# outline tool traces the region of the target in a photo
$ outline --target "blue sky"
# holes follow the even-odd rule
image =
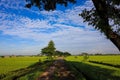
[[[48,12],[46,11],[39,11],[37,8],[33,7],[31,8],[33,9],[28,9],[24,7],[25,5],[25,0],[0,0],[0,55],[10,55],[14,54],[19,55],[28,55],[39,54],[42,48],[43,48],[47,45],[50,40],[53,40],[57,49],[58,50],[63,51],[67,51],[72,53],[73,54],[78,54],[83,52],[94,53],[119,53],[118,49],[108,40],[106,38],[103,34],[96,30],[91,26],[88,26],[87,23],[83,23],[83,21],[81,17],[77,15],[85,8],[90,9],[93,7],[91,0],[78,0],[78,3],[74,5],[71,5],[71,4],[66,8],[63,6],[57,6],[57,10]]]

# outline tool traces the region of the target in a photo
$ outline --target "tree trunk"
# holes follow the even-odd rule
[[[111,29],[110,24],[109,26],[108,14],[107,5],[105,1],[106,0],[92,0],[93,3],[99,16],[100,16],[100,18],[103,22],[103,26],[105,27],[103,31],[104,33],[108,38],[109,40],[110,38],[110,40],[119,50],[120,52],[120,35],[119,35]]]
[[[116,33],[112,31],[108,34],[110,34],[109,38],[110,40],[119,50],[120,52],[120,36]]]

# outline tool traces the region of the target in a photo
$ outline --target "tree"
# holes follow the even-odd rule
[[[84,9],[86,10],[83,10],[81,14],[79,15],[83,17],[84,21],[84,22],[88,22],[88,24],[94,26],[95,28],[95,29],[99,30],[106,35],[106,36],[119,50],[120,52],[120,8],[116,7],[120,5],[120,0],[92,0],[93,3],[95,7],[90,10]]]
[[[41,55],[47,55],[48,57],[49,54],[46,46],[45,48],[41,49]]]
[[[55,52],[55,48],[56,50],[54,42],[51,40],[48,45],[47,49],[48,49],[49,54],[54,56]]]
[[[84,22],[88,22],[88,24],[94,26],[95,28],[95,29],[99,30],[106,35],[106,36],[119,50],[120,52],[120,10],[119,6],[120,4],[120,0],[92,0],[92,1],[94,5],[94,7],[90,10],[86,10],[88,9],[83,10],[81,14],[79,15],[83,17],[84,21]],[[31,8],[32,6],[36,6],[41,10],[45,9],[45,10],[49,11],[50,10],[54,10],[56,9],[56,5],[59,4],[66,6],[67,6],[67,5],[69,2],[74,3],[77,1],[75,0],[25,0],[30,3],[27,3],[26,6],[27,8]],[[111,21],[112,23],[112,24],[110,23]]]
[[[55,53],[55,55],[60,56],[69,56],[72,55],[68,52],[66,52],[58,51],[58,49]]]
[[[41,50],[42,55],[46,55],[50,57],[50,58],[55,55],[55,48],[56,50],[54,42],[52,40],[47,44],[49,45]]]
[[[64,52],[63,55],[65,56],[69,56],[72,55],[68,52]]]
[[[30,8],[33,6],[35,6],[39,8],[40,10],[44,10],[44,9],[48,11],[53,10],[57,9],[56,8],[56,5],[59,4],[66,6],[69,4],[67,3],[76,3],[76,0],[26,0],[26,2],[28,2],[25,7]]]
[[[63,56],[63,52],[57,50],[55,53],[56,56]]]

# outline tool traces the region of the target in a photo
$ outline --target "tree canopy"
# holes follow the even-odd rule
[[[26,0],[26,2],[28,2],[26,5],[27,8],[31,8],[32,6],[36,6],[37,7],[41,10],[48,10],[46,11],[55,10],[56,9],[56,5],[59,4],[66,6],[67,6],[69,2],[72,3],[76,3],[76,0]]]
[[[56,50],[54,42],[51,40],[48,44],[48,46],[43,48],[42,50],[41,48],[41,54],[44,55],[49,56],[51,58],[53,56],[68,56],[72,55],[68,52],[64,52]]]
[[[55,51],[55,55],[58,56],[70,56],[72,54],[68,52],[57,51],[59,50]]]
[[[80,12],[80,16],[82,16],[84,21],[84,22],[88,22],[88,24],[93,26],[95,29],[99,30],[106,35],[106,36],[120,51],[120,0],[92,0],[92,1],[94,5],[94,7],[90,10],[86,10],[88,9],[83,10],[81,14]],[[41,10],[45,10],[49,11],[50,10],[54,10],[56,9],[56,5],[59,4],[66,6],[67,6],[68,3],[74,3],[77,1],[75,0],[26,0],[26,2],[29,2],[26,5],[27,8],[31,8],[32,6],[36,6]]]
[[[53,41],[52,40],[47,44],[49,45],[41,50],[42,55],[53,56],[55,53],[55,49],[56,49]]]

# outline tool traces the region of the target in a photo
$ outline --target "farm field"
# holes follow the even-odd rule
[[[0,73],[8,73],[6,72],[16,70],[22,68],[27,67],[39,61],[40,58],[41,61],[45,61],[43,60],[47,57],[34,57],[27,56],[23,57],[10,57],[4,58],[0,58]]]
[[[86,79],[93,80],[119,80],[120,78],[120,68],[111,66],[111,65],[97,63],[89,62],[89,60],[102,62],[105,63],[103,62],[107,63],[108,61],[108,64],[119,65],[120,65],[120,56],[110,56],[106,55],[108,56],[88,56],[90,57],[86,60],[88,61],[83,61],[84,57],[82,56],[72,56],[66,57],[67,62],[71,65],[74,66],[75,69],[81,73],[82,73],[82,74]]]
[[[27,80],[31,79],[33,80],[37,77],[35,76],[39,76],[44,70],[45,68],[46,70],[46,66],[47,68],[50,63],[51,65],[51,62],[47,62],[46,59],[46,57],[34,57],[27,56],[23,57],[14,57],[0,58],[0,80],[12,80],[20,78],[18,79],[21,80]]]
[[[63,58],[67,61],[65,63],[69,66],[72,72],[76,75],[77,79],[78,80],[120,80],[120,68],[115,66],[111,66],[114,65],[120,65],[120,57],[118,54],[117,56],[111,55],[103,56],[104,55],[100,56],[89,56],[89,57],[85,62],[84,60],[84,56],[70,56]],[[23,57],[14,57],[0,58],[0,80],[34,80],[43,73],[46,69],[47,68],[51,65],[53,61],[50,61],[46,60],[46,57],[34,57],[27,56]],[[102,64],[103,63],[106,63],[111,64],[113,65]],[[89,61],[96,61],[96,63],[92,62]],[[101,63],[98,62],[103,62]]]
[[[97,63],[101,64],[108,65],[116,67],[119,67],[120,69],[120,55],[113,55],[111,56],[90,56],[89,59],[90,62]]]

